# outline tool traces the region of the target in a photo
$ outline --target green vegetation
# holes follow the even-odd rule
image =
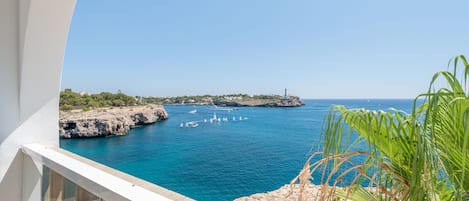
[[[389,111],[372,111],[364,109],[350,109],[343,106],[333,106],[324,123],[324,145],[321,152],[313,154],[296,180],[300,180],[301,186],[306,185],[311,178],[311,174],[316,171],[321,171],[321,182],[331,188],[323,188],[322,195],[325,200],[334,200],[333,196],[340,199],[361,200],[469,200],[469,96],[466,84],[469,76],[469,66],[465,57],[461,55],[452,59],[451,70],[436,73],[431,81],[429,91],[416,97],[414,104],[414,108],[411,114],[393,109]],[[358,143],[367,143],[368,150],[360,150]],[[321,155],[322,159],[311,164],[311,158]],[[345,175],[350,175],[355,179],[351,181],[344,181]],[[444,87],[437,86],[441,81],[445,83]],[[364,186],[368,185],[375,188],[367,189]],[[337,184],[347,188],[336,188]],[[457,68],[462,65],[462,69]]]
[[[211,105],[215,104],[216,105],[228,102],[240,102],[253,101],[274,102],[282,100],[284,96],[274,95],[255,95],[251,96],[246,94],[231,94],[227,95],[223,95],[215,96],[211,95],[193,96],[188,96],[166,97],[145,97],[141,100],[146,103],[170,104],[198,104]]]
[[[118,92],[117,94],[113,94],[108,92],[102,92],[98,94],[81,94],[74,92],[70,89],[66,89],[60,93],[60,99],[59,106],[60,110],[82,109],[84,111],[88,111],[92,108],[112,106],[130,106],[135,105],[140,103],[134,97],[126,95],[122,93]]]

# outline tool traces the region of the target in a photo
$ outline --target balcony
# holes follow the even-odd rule
[[[31,157],[36,165],[42,167],[41,198],[45,201],[54,200],[73,201],[90,200],[97,201],[104,200],[115,201],[134,200],[191,201],[191,199],[182,195],[111,168],[79,156],[62,149],[55,147],[49,147],[38,144],[25,144],[22,149],[23,153]]]

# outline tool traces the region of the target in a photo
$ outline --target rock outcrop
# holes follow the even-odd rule
[[[269,101],[261,100],[263,99],[258,100],[238,101],[216,101],[215,100],[214,105],[220,106],[237,107],[297,107],[305,105],[303,101],[298,97],[289,97],[289,98],[277,100]]]
[[[278,189],[270,192],[253,194],[253,195],[242,197],[236,199],[233,201],[295,201],[300,200],[307,201],[330,200],[340,200],[332,193],[333,189],[329,186],[319,185],[312,184],[311,183],[307,184],[304,184],[303,189],[301,189],[301,184],[289,184],[285,185]],[[368,192],[372,194],[377,193],[377,188],[373,187],[364,187]],[[335,191],[336,190],[346,191],[345,187],[336,187]],[[327,198],[323,197],[327,194]],[[346,199],[346,201],[350,201],[350,199]],[[328,196],[332,195],[332,197]]]
[[[279,189],[270,192],[264,193],[259,193],[248,196],[235,199],[234,201],[295,201],[300,200],[300,188],[299,184],[295,184],[291,186],[289,185],[285,185]],[[311,201],[320,200],[320,196],[321,186],[312,184],[308,184],[310,185],[306,185],[302,194],[303,196],[301,200]]]
[[[59,129],[60,138],[75,138],[98,137],[103,137],[113,135],[126,135],[130,129],[140,125],[144,125],[167,119],[168,115],[163,106],[157,105],[146,105],[142,106],[136,106],[100,108],[85,112],[74,110],[76,111],[60,112]]]

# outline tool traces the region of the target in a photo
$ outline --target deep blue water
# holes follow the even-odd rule
[[[154,124],[133,129],[126,136],[116,137],[81,139],[62,139],[59,145],[63,148],[96,161],[198,200],[219,201],[228,200],[247,195],[274,190],[291,181],[300,171],[312,147],[314,152],[321,141],[320,136],[322,121],[333,103],[355,108],[380,109],[385,110],[392,107],[410,112],[412,107],[412,100],[305,100],[305,107],[289,108],[239,108],[231,112],[210,106],[164,106],[170,115],[168,120]],[[210,119],[215,111],[218,117],[227,117],[229,122],[213,123],[200,123],[199,128],[180,128],[180,122]],[[239,116],[247,117],[247,120],[239,121]],[[187,113],[194,109],[198,111],[194,114]],[[237,121],[232,121],[233,115]],[[312,182],[319,182],[318,178]]]

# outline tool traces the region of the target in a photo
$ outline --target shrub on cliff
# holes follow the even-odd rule
[[[98,94],[81,94],[74,92],[70,89],[65,89],[60,93],[60,97],[59,106],[60,110],[70,110],[76,108],[93,108],[111,106],[130,106],[138,104],[138,101],[134,97],[126,95],[122,93],[113,94],[108,92],[102,92]]]
[[[73,108],[73,106],[72,105],[64,104],[64,105],[60,107],[60,109],[65,111],[68,110],[72,110]]]

